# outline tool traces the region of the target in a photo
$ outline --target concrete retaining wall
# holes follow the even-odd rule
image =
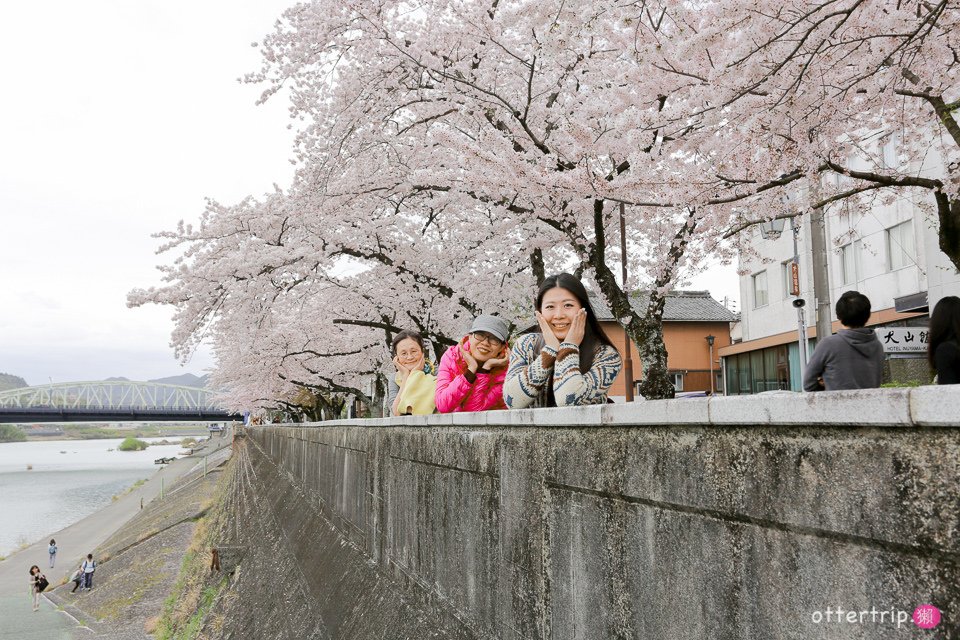
[[[302,427],[259,427],[248,429],[248,455],[258,481],[277,485],[264,494],[284,495],[285,506],[274,517],[299,559],[325,638],[402,638],[595,639],[618,638],[833,638],[960,637],[960,388],[928,388],[681,400],[597,407],[334,422]],[[927,602],[938,606],[944,618],[935,632],[922,632],[900,614]]]

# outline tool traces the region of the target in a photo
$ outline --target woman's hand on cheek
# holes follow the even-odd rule
[[[477,370],[479,365],[477,360],[467,348],[465,348],[465,343],[461,342],[458,346],[460,354],[463,359],[466,363],[470,371],[475,373]]]
[[[587,313],[586,309],[580,309],[575,316],[568,332],[564,340],[564,342],[580,345],[584,336],[586,324],[586,317]]]
[[[536,317],[546,344],[554,349],[558,349],[560,342],[554,334],[552,328],[540,312],[536,311]]]
[[[489,371],[508,366],[509,362],[509,349],[507,345],[504,345],[504,347],[496,358],[491,358],[483,363],[483,369]]]

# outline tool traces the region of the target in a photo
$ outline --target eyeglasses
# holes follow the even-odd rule
[[[471,334],[479,344],[485,342],[491,346],[495,347],[503,345],[505,343],[503,341],[489,334],[481,332],[475,332]]]

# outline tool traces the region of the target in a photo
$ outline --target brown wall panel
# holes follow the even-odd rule
[[[684,391],[709,390],[709,369],[710,365],[709,348],[706,338],[707,334],[715,336],[713,352],[714,359],[713,370],[719,370],[719,361],[718,350],[731,344],[728,322],[664,322],[664,340],[668,354],[668,366],[671,371],[703,371],[701,382],[699,377],[684,385]],[[622,357],[624,350],[624,331],[618,323],[610,322],[601,322],[603,329],[619,350]],[[643,378],[636,345],[632,345],[631,352],[633,363],[633,378],[638,381]],[[612,385],[609,396],[625,396],[624,377],[622,371]]]

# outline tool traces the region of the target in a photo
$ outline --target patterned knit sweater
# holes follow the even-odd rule
[[[571,343],[562,342],[557,350],[544,344],[542,336],[538,332],[520,336],[511,351],[509,367],[503,389],[505,402],[508,408],[546,407],[549,384],[552,384],[557,407],[597,404],[606,402],[608,390],[621,368],[622,362],[617,350],[601,343],[598,348],[592,366],[587,372],[581,373],[579,365],[579,346]]]

